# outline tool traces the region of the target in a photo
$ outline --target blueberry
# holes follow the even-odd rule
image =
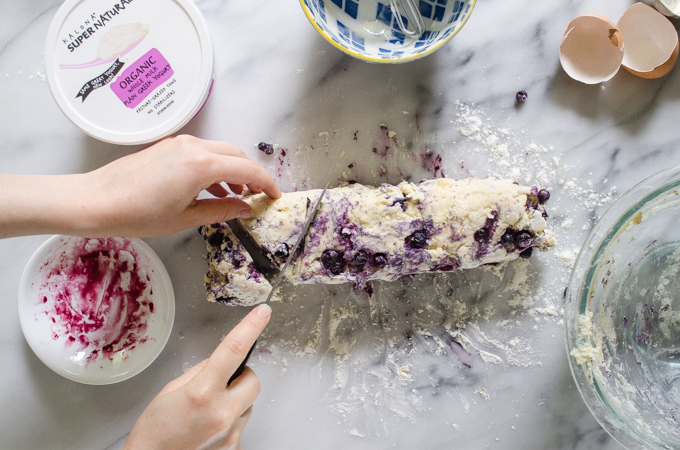
[[[274,256],[278,258],[285,258],[289,256],[289,246],[285,243],[279,243],[274,249]]]
[[[382,253],[378,253],[373,255],[372,260],[371,262],[374,267],[378,268],[382,268],[386,266],[388,261],[387,259],[387,255]]]
[[[355,255],[354,259],[354,263],[360,268],[362,268],[368,261],[368,254],[364,251],[359,250]]]
[[[336,275],[341,274],[345,267],[344,253],[333,250],[326,250],[322,255],[321,259],[322,263],[332,274]]]
[[[521,252],[519,256],[521,257],[519,258],[527,259],[531,257],[532,256],[533,248],[529,248]]]
[[[542,189],[538,191],[537,196],[540,203],[543,204],[547,202],[550,198],[550,193],[547,189]]]
[[[260,142],[257,147],[261,151],[268,155],[270,155],[274,153],[274,149],[273,145],[268,143],[262,142]]]
[[[515,236],[514,232],[511,230],[506,230],[506,231],[502,236],[500,240],[501,245],[506,248],[511,246],[514,244]]]
[[[522,102],[523,102],[527,99],[528,95],[527,92],[522,90],[516,93],[516,100],[521,103]]]
[[[221,248],[220,247],[225,237],[223,233],[219,232],[215,232],[207,238],[208,243],[212,246],[217,248]]]
[[[220,304],[227,305],[233,305],[238,304],[238,299],[235,297],[216,297],[216,302]]]
[[[421,229],[416,231],[406,238],[407,243],[409,243],[412,248],[424,248],[427,244],[428,237],[426,231]]]
[[[246,257],[238,253],[235,253],[232,258],[232,262],[235,268],[240,268],[246,261]]]
[[[224,251],[226,252],[230,252],[232,251],[234,246],[233,242],[229,239],[226,239]]]
[[[352,232],[351,230],[347,228],[343,228],[340,233],[340,234],[344,239],[348,239],[352,236]]]
[[[524,231],[519,233],[515,237],[515,244],[521,251],[531,246],[533,239],[533,237],[531,233]]]
[[[485,228],[481,228],[475,232],[474,237],[475,241],[482,243],[485,243],[489,241],[490,235],[489,229]]]

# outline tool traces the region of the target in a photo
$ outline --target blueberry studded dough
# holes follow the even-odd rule
[[[264,302],[272,288],[265,276],[255,268],[252,258],[230,229],[226,223],[200,227],[199,231],[207,243],[208,253],[205,258],[209,265],[209,270],[205,277],[207,292],[207,297],[209,301],[235,306],[251,306]],[[272,299],[280,301],[282,297],[277,292]]]
[[[286,278],[296,284],[327,284],[352,283],[362,288],[370,280],[395,280],[406,275],[431,272],[447,272],[529,257],[534,249],[549,250],[555,246],[554,236],[546,227],[547,214],[544,206],[550,195],[545,189],[521,186],[511,181],[487,178],[462,180],[444,179],[427,180],[417,183],[403,182],[396,186],[388,185],[373,187],[354,184],[328,190],[294,260],[294,264],[286,273]],[[301,231],[306,219],[322,190],[286,193],[276,201],[263,194],[246,195],[243,200],[252,206],[255,218],[239,222],[274,265],[281,268]]]

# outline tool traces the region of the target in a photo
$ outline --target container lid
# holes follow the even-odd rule
[[[119,144],[141,144],[155,141],[176,132],[198,114],[207,100],[212,88],[214,57],[212,42],[203,16],[191,0],[66,0],[57,12],[48,32],[45,51],[46,67],[50,88],[60,108],[75,125],[91,136],[104,141]]]

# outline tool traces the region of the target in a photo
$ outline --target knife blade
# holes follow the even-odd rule
[[[263,253],[261,248],[254,242],[252,238],[236,219],[228,221],[226,221],[233,233],[246,250],[253,260],[256,269],[266,276],[268,279],[272,279],[278,275],[279,271],[267,257]]]
[[[290,251],[290,253],[283,267],[282,267],[278,277],[269,294],[265,302],[269,302],[278,288],[283,278],[286,271],[291,263],[294,256],[300,244],[305,237],[310,226],[319,208],[323,198],[328,188],[329,184],[328,182],[317,200],[306,222],[301,234]]]

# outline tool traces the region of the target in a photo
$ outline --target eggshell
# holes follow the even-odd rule
[[[560,45],[560,62],[566,73],[575,80],[588,84],[596,84],[611,79],[618,71],[624,58],[623,45],[623,38],[617,27],[611,20],[599,15],[591,14],[577,17],[568,26]]]
[[[678,57],[679,44],[677,31],[669,20],[653,8],[643,3],[636,3],[625,12],[617,24],[621,34],[625,36],[626,44],[622,65],[630,72],[641,77],[651,79],[665,76],[674,66]]]

